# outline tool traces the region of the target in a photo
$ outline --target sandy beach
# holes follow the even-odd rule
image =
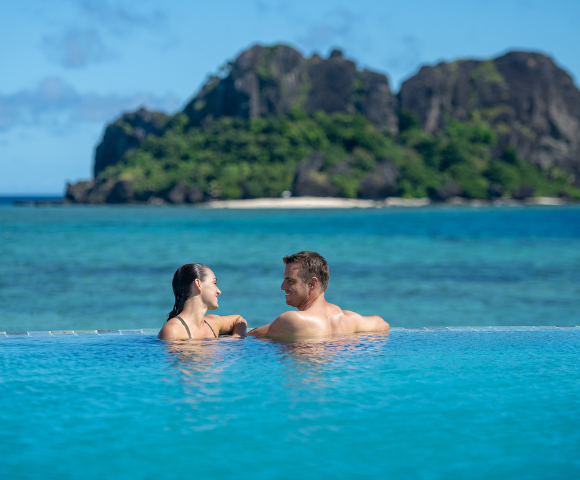
[[[423,207],[433,204],[429,198],[421,198],[407,199],[399,197],[389,197],[383,200],[371,200],[305,196],[303,197],[246,199],[242,200],[219,200],[211,201],[198,205],[203,208],[238,209],[303,209],[378,208],[401,207]],[[524,205],[553,206],[564,205],[568,203],[565,199],[550,197],[536,197],[523,200],[499,199],[493,201],[485,200],[472,200],[458,197],[454,197],[438,205],[463,205],[476,207],[491,206],[520,206]]]
[[[469,199],[458,197],[452,197],[443,202],[434,202],[427,198],[419,198],[407,199],[399,197],[389,197],[383,200],[345,199],[346,198],[304,196],[302,197],[278,198],[265,198],[234,200],[216,200],[194,204],[198,208],[225,209],[350,209],[357,208],[361,209],[376,208],[401,208],[433,206],[507,207],[528,206],[560,206],[578,203],[567,199],[555,197],[533,197],[522,200],[503,198],[493,200]],[[17,206],[54,206],[75,204],[66,199],[21,199],[9,197],[3,202],[0,196],[0,203],[11,203]],[[127,204],[157,206],[170,205],[166,200],[156,197],[152,197],[146,202],[129,202]]]
[[[209,208],[252,209],[306,209],[327,208],[331,209],[342,208],[377,208],[393,206],[406,207],[415,207],[424,206],[430,204],[430,200],[425,198],[415,199],[405,199],[394,197],[379,201],[372,200],[352,199],[325,197],[315,197],[305,196],[303,197],[277,198],[267,198],[236,200],[218,200],[205,203],[202,207]]]

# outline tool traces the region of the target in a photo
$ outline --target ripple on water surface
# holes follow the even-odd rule
[[[77,478],[81,471],[84,478],[173,478],[182,475],[217,478],[319,478],[323,477],[458,478],[575,478],[580,472],[577,450],[580,439],[580,407],[577,401],[580,384],[580,328],[487,328],[479,329],[393,329],[390,334],[367,334],[295,341],[221,338],[217,340],[165,343],[150,335],[62,335],[51,337],[7,337],[0,339],[0,370],[7,395],[0,396],[0,449],[3,459],[0,470],[7,478]]]

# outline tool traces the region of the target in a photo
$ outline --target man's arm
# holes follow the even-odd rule
[[[218,330],[218,334],[230,334],[233,336],[243,336],[246,330],[247,324],[246,320],[242,316],[238,315],[219,316],[213,314],[209,314],[204,317],[214,328]]]
[[[293,324],[293,312],[285,312],[278,317],[271,323],[254,329],[247,333],[247,335],[254,336],[285,336],[292,335],[295,328]]]
[[[261,327],[256,328],[252,329],[246,333],[246,336],[266,336],[269,328],[271,324],[268,324]]]
[[[299,336],[308,336],[317,334],[319,326],[309,318],[301,316],[299,312],[295,311],[288,311],[277,317],[272,323],[250,331],[247,335],[260,336],[276,337]]]
[[[366,316],[362,316],[354,312],[348,311],[343,311],[347,316],[353,323],[353,333],[358,332],[388,332],[390,328],[389,324],[381,317],[377,315]]]

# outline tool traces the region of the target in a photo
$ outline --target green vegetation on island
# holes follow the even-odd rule
[[[99,181],[118,180],[131,182],[136,200],[145,200],[153,194],[161,196],[179,184],[195,188],[203,199],[219,198],[226,199],[279,197],[284,190],[292,191],[300,164],[312,154],[320,154],[324,160],[309,174],[322,184],[326,182],[335,188],[338,196],[347,198],[368,197],[361,185],[364,179],[372,178],[381,162],[389,162],[397,166],[396,186],[390,194],[407,198],[422,197],[441,199],[456,195],[474,199],[486,199],[504,196],[523,198],[530,196],[565,196],[580,199],[580,189],[572,186],[573,176],[555,167],[544,173],[536,166],[521,159],[512,147],[494,154],[497,138],[495,131],[477,114],[468,123],[451,119],[442,134],[432,136],[421,129],[416,118],[406,111],[399,114],[399,134],[373,126],[362,114],[313,112],[308,114],[298,108],[285,115],[276,114],[261,118],[223,117],[207,122],[202,126],[190,126],[187,115],[180,113],[169,119],[161,136],[149,134],[137,149],[127,151],[117,164],[107,167],[99,176]],[[132,125],[118,120],[118,124],[131,134]]]
[[[196,203],[216,199],[276,197],[289,190],[293,195],[381,199],[394,196],[408,198],[427,197],[440,202],[456,197],[471,199],[522,198],[544,196],[580,199],[580,92],[569,75],[545,55],[531,52],[510,52],[498,58],[486,60],[463,60],[422,67],[417,74],[404,81],[396,95],[391,91],[387,76],[381,73],[359,68],[336,49],[326,59],[315,54],[309,58],[287,45],[253,46],[225,65],[219,76],[212,76],[179,113],[172,116],[143,109],[125,114],[109,125],[95,153],[94,179],[67,186],[66,200],[79,203],[111,203],[144,202]]]

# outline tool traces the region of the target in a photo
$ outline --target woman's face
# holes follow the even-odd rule
[[[217,285],[217,280],[214,273],[208,267],[206,270],[206,276],[202,282],[201,297],[204,303],[208,308],[208,310],[214,310],[218,308],[218,295],[222,294]]]

